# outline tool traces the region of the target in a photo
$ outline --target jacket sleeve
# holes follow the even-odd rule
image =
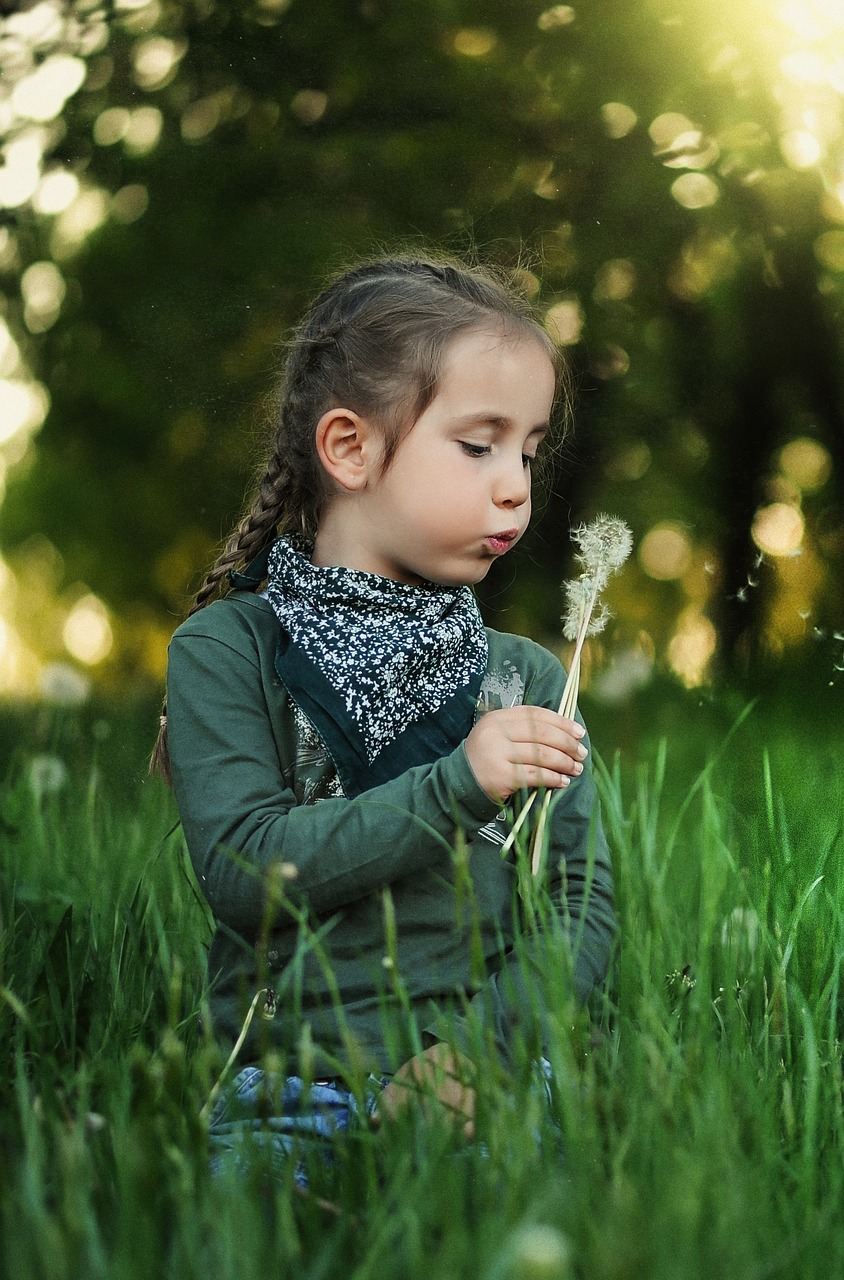
[[[497,808],[476,782],[462,744],[453,753],[431,765],[419,766],[353,799],[324,799],[313,805],[299,805],[283,776],[256,657],[210,636],[188,634],[171,641],[168,674],[168,733],[175,795],[190,855],[201,887],[217,920],[242,934],[253,935],[262,927],[267,911],[266,872],[284,862],[292,873],[291,890],[306,899],[317,913],[329,912],[433,863],[452,840],[457,826],[474,832],[495,816]],[[419,839],[407,840],[408,822],[418,827]]]

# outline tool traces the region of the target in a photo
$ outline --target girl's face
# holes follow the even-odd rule
[[[493,562],[515,545],[527,527],[531,511],[531,463],[546,432],[555,391],[555,372],[546,350],[531,336],[508,337],[499,332],[472,330],[455,337],[446,353],[436,395],[402,441],[386,473],[374,466],[365,487],[343,511],[341,543],[338,555],[335,523],[331,561],[411,584],[426,580],[446,585],[472,584],[483,580]]]

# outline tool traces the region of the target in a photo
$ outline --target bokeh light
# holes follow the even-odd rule
[[[149,91],[163,88],[175,76],[180,60],[186,51],[187,45],[183,42],[177,42],[164,36],[156,35],[137,42],[133,48],[132,57],[135,79],[140,87]]]
[[[830,451],[819,441],[806,437],[800,437],[790,442],[781,449],[779,456],[779,465],[783,474],[789,479],[804,493],[813,493],[823,488],[831,476],[833,467]]]
[[[19,379],[0,379],[0,445],[22,433],[29,433],[38,429],[42,424],[47,412],[49,401],[46,390],[41,383]]]
[[[49,56],[29,74],[18,80],[12,91],[11,98],[12,107],[18,116],[40,122],[50,121],[60,114],[68,98],[76,92],[85,80],[86,66],[83,60],[68,54],[54,54]]]
[[[811,133],[804,129],[786,131],[780,138],[780,149],[788,165],[797,170],[809,169],[816,165],[822,157],[823,149],[819,140]]]
[[[545,316],[545,328],[554,341],[563,346],[579,343],[585,319],[580,302],[577,298],[570,298],[559,302],[550,307]]]
[[[123,140],[124,148],[130,155],[139,156],[147,154],[157,146],[162,132],[164,120],[163,115],[158,108],[151,106],[142,106],[130,112],[130,119]]]
[[[717,183],[705,173],[689,172],[678,178],[671,186],[671,194],[678,203],[685,208],[693,210],[709,207],[716,203],[721,193]]]
[[[804,537],[805,527],[802,513],[795,507],[782,502],[775,502],[758,509],[754,517],[751,531],[754,542],[762,552],[773,557],[785,557],[795,555],[799,550]]]
[[[643,570],[650,578],[660,581],[669,581],[682,578],[691,565],[692,555],[692,546],[687,533],[681,525],[671,522],[663,522],[651,528],[640,543],[638,551],[639,562]]]
[[[468,57],[483,57],[489,54],[495,47],[498,41],[496,33],[488,28],[465,28],[456,32],[452,41],[455,52]]]
[[[604,263],[597,272],[593,298],[600,303],[625,301],[633,294],[636,284],[636,270],[634,264],[626,259],[613,259]]]
[[[687,687],[695,687],[703,683],[707,676],[709,665],[716,651],[717,635],[712,622],[695,607],[691,606],[680,614],[677,627],[668,647],[668,657],[671,668]]]
[[[300,122],[306,125],[316,124],[324,115],[328,106],[328,95],[322,91],[311,89],[303,89],[294,96],[290,105],[290,109]]]
[[[24,320],[30,332],[37,333],[43,332],[54,323],[58,315],[66,293],[65,280],[57,266],[52,261],[39,261],[30,265],[22,275],[20,284],[24,305]]]
[[[75,199],[79,192],[79,182],[75,174],[63,168],[52,168],[41,180],[32,200],[33,206],[37,212],[47,215],[53,215],[63,212]]]
[[[601,108],[601,116],[606,133],[610,138],[619,139],[628,135],[638,122],[638,117],[635,111],[626,104],[618,102],[607,102]]]
[[[558,29],[569,25],[576,20],[576,10],[571,5],[556,5],[541,13],[536,22],[540,30],[546,31]]]
[[[92,666],[102,662],[109,654],[113,646],[113,634],[107,610],[104,604],[94,594],[86,594],[74,605],[65,622],[62,633],[63,641],[68,652],[81,663]]]

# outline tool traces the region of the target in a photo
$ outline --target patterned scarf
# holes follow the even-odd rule
[[[455,749],[472,728],[477,697],[488,660],[488,641],[474,597],[468,587],[447,588],[431,584],[409,585],[358,570],[311,565],[307,547],[284,536],[276,541],[269,556],[269,578],[266,595],[283,628],[275,666],[295,702],[314,724],[334,762],[347,796],[357,794],[418,764],[430,763]]]

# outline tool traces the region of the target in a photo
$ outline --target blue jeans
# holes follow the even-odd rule
[[[252,1065],[241,1070],[221,1093],[214,1106],[209,1123],[209,1137],[212,1174],[219,1174],[231,1167],[244,1174],[258,1154],[268,1157],[272,1168],[279,1170],[295,1157],[293,1180],[305,1189],[309,1185],[308,1162],[315,1157],[328,1166],[333,1160],[332,1146],[337,1137],[350,1132],[370,1118],[377,1109],[379,1095],[391,1077],[369,1075],[362,1107],[350,1091],[335,1080],[306,1085],[300,1077],[275,1075]],[[535,1067],[535,1087],[540,1090],[547,1105],[551,1102],[551,1064],[542,1057]],[[479,1149],[483,1155],[486,1149],[481,1142]]]
[[[331,1164],[333,1140],[357,1126],[376,1110],[378,1096],[389,1078],[370,1076],[362,1108],[353,1094],[336,1080],[308,1085],[299,1077],[274,1075],[252,1065],[241,1070],[221,1093],[214,1106],[209,1123],[209,1136],[212,1173],[217,1174],[232,1167],[244,1173],[258,1153],[266,1155],[272,1167],[278,1170],[295,1157],[294,1180],[299,1186],[308,1187],[308,1156],[317,1156],[326,1164]]]

